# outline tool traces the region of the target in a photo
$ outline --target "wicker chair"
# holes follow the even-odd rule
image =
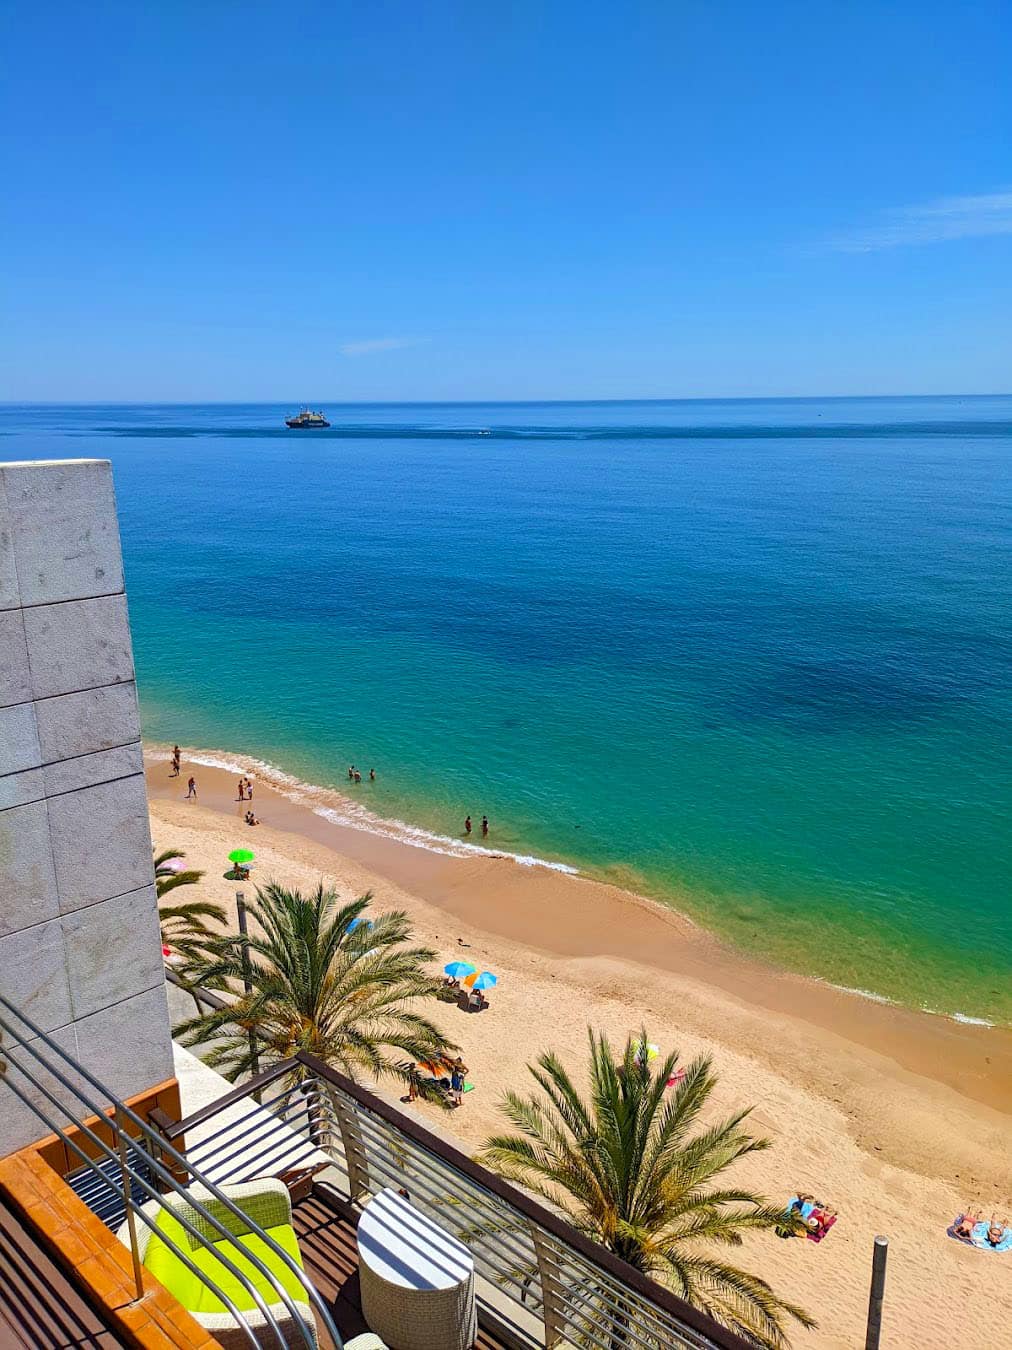
[[[278,1300],[277,1292],[249,1262],[246,1243],[285,1288],[309,1332],[314,1345],[318,1344],[314,1317],[304,1289],[289,1269],[260,1241],[255,1232],[203,1186],[195,1184],[186,1191],[232,1235],[227,1241],[183,1195],[169,1194],[141,1206],[155,1228],[138,1218],[136,1224],[140,1259],[147,1269],[172,1293],[193,1318],[227,1350],[248,1350],[250,1340],[216,1295],[198,1279],[162,1239],[162,1232],[192,1259],[199,1253],[199,1266],[226,1292],[264,1347],[277,1346],[275,1332],[245,1288],[220,1261],[208,1260],[209,1252],[221,1251],[254,1282],[287,1343],[293,1347],[305,1346],[305,1339],[288,1306]],[[258,1227],[285,1249],[301,1268],[301,1260],[292,1226],[291,1202],[285,1184],[278,1180],[268,1178],[246,1183],[219,1186],[219,1190]],[[182,1214],[207,1242],[203,1246],[174,1219]],[[129,1247],[129,1224],[122,1224],[116,1236]]]

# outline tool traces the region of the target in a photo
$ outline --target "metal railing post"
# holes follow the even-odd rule
[[[888,1238],[879,1234],[874,1241],[872,1276],[870,1290],[865,1350],[879,1350],[888,1248]]]
[[[546,1350],[550,1350],[561,1342],[565,1328],[565,1311],[560,1295],[561,1286],[558,1275],[558,1263],[542,1232],[532,1223],[528,1227],[537,1260],[542,1296],[542,1313],[544,1324]]]
[[[238,927],[243,943],[243,983],[245,992],[248,997],[252,991],[251,968],[248,947],[247,913],[244,898],[244,892],[236,891],[236,898]],[[251,1026],[249,1030],[249,1040],[251,1060],[251,1077],[257,1077],[259,1072],[258,1040],[256,1030]],[[254,1099],[260,1102],[260,1093],[254,1092]]]
[[[125,1217],[128,1225],[131,1255],[136,1293],[136,1301],[142,1300],[144,1296],[142,1265],[140,1257],[131,1189],[127,1151],[123,1136],[123,1125],[118,1104],[114,1113],[117,1147],[119,1158]]]
[[[347,1169],[349,1192],[349,1199],[354,1205],[369,1191],[370,1181],[368,1167],[365,1161],[366,1150],[365,1141],[357,1122],[355,1110],[342,1100],[341,1094],[328,1085],[324,1090],[331,1107],[341,1138]]]

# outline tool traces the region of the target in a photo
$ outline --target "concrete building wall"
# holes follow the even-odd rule
[[[0,992],[123,1099],[174,1075],[158,927],[133,662],[111,470],[107,460],[0,464]],[[0,1157],[47,1133],[28,1108],[0,1084]],[[45,1096],[13,1067],[19,1056],[4,1036],[8,1080],[39,1101]],[[48,1079],[45,1084],[79,1117],[84,1113],[65,1088]]]

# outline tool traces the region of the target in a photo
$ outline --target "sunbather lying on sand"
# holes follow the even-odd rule
[[[952,1227],[952,1235],[968,1242],[972,1240],[973,1230],[976,1224],[981,1221],[981,1216],[968,1209]]]
[[[949,1231],[953,1237],[978,1247],[1005,1250],[1008,1243],[1012,1241],[1012,1231],[1009,1227],[1008,1219],[999,1220],[993,1213],[988,1225],[981,1214],[968,1209],[952,1226]]]

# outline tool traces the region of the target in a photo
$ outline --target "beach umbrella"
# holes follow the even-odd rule
[[[474,966],[469,963],[462,961],[454,961],[444,967],[444,973],[454,979],[460,979],[467,975],[476,973]]]
[[[373,925],[372,921],[363,918],[360,916],[353,919],[348,926],[348,933],[354,932],[358,927],[363,926],[367,929],[371,929]]]
[[[636,1047],[634,1059],[637,1064],[649,1063],[659,1055],[659,1047],[655,1044],[639,1042]]]
[[[251,850],[243,848],[239,848],[232,851],[228,856],[229,861],[239,865],[244,865],[250,863],[254,860],[255,855]]]
[[[497,983],[497,977],[490,972],[484,971],[477,975],[470,975],[464,980],[464,984],[473,989],[482,990],[495,986]]]

